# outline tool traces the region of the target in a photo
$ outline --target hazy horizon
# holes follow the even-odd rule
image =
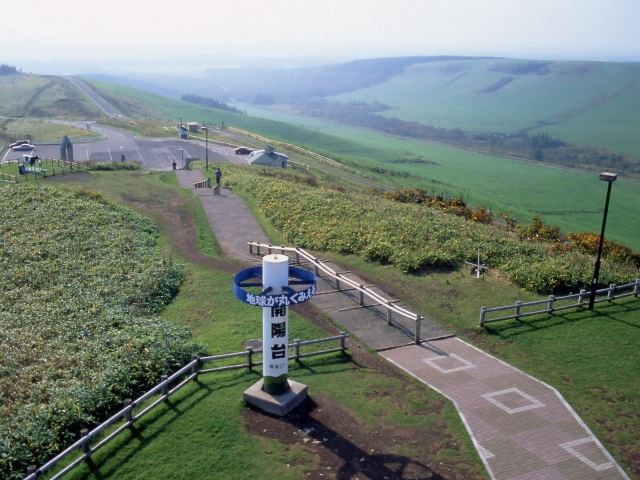
[[[197,74],[208,68],[234,68],[257,64],[290,67],[336,63],[369,58],[436,55],[479,56],[558,60],[640,61],[640,30],[636,27],[640,12],[640,2],[633,0],[452,0],[400,0],[393,2],[378,0],[316,0],[312,3],[301,0],[238,0],[220,5],[199,0],[170,7],[155,7],[152,3],[115,0],[91,5],[90,9],[80,0],[47,1],[43,0],[26,0],[5,5],[2,12],[7,19],[19,18],[28,12],[29,28],[22,22],[8,21],[0,32],[0,41],[4,47],[0,62],[14,65],[22,71],[43,74],[61,74],[189,71]]]

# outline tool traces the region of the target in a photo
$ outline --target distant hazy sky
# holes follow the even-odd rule
[[[485,55],[540,58],[599,59],[622,58],[640,61],[640,0],[179,0],[104,0],[100,1],[72,0],[1,0],[0,63],[18,59],[48,60],[61,58],[96,60],[157,59],[181,54],[274,57],[316,57],[346,59],[412,55]]]

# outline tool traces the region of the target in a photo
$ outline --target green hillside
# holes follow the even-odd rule
[[[640,121],[640,63],[570,62],[565,61],[553,62],[500,59],[478,59],[474,60],[450,60],[410,65],[403,73],[377,85],[331,97],[342,102],[363,101],[387,105],[391,108],[379,114],[447,129],[457,128],[473,132],[497,132],[508,134],[546,132],[563,140],[580,144],[592,144],[640,157],[640,139],[634,129]]]
[[[61,77],[26,74],[11,74],[7,75],[0,75],[0,117],[39,117],[52,118],[70,117],[84,119],[99,118],[102,112],[99,107],[69,81]]]
[[[480,206],[490,210],[499,218],[499,212],[509,212],[522,223],[529,223],[536,214],[541,214],[546,223],[561,227],[564,232],[599,232],[606,189],[593,170],[590,174],[544,167],[535,163],[520,162],[495,156],[470,152],[379,133],[374,131],[295,115],[248,108],[249,116],[205,107],[112,83],[91,82],[95,89],[124,114],[138,119],[145,118],[150,121],[177,122],[180,116],[185,120],[228,125],[258,133],[269,138],[298,145],[336,160],[356,170],[369,181],[394,189],[405,187],[422,188],[430,192],[464,198],[474,208]],[[640,223],[629,220],[637,217],[637,200],[640,196],[640,185],[626,181],[623,175],[613,188],[606,238],[640,251]],[[32,89],[33,76],[21,76],[27,89]],[[467,60],[479,64],[490,62],[486,60]],[[156,135],[150,128],[146,135]],[[596,108],[588,114],[596,115]]]

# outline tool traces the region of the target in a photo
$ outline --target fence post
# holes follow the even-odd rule
[[[293,343],[294,349],[294,353],[293,357],[296,362],[300,361],[299,360],[299,356],[300,352],[299,351],[300,347],[300,343],[299,339],[295,338]]]
[[[390,302],[388,302],[387,311],[387,323],[388,325],[392,325],[392,311],[389,305],[390,305]]]
[[[131,413],[132,408],[130,408],[132,403],[131,399],[125,399],[124,401],[124,405],[126,410],[125,413],[125,417],[126,423],[132,424],[133,423],[132,412]]]
[[[163,401],[167,402],[168,396],[167,398],[168,392],[168,381],[167,383],[168,376],[166,375],[162,375],[161,377],[162,387],[161,391],[164,398]]]
[[[194,354],[192,356],[192,362],[194,362],[193,366],[192,367],[192,374],[194,374],[193,382],[197,382],[198,380],[198,375],[200,367],[200,361],[198,356]]]
[[[616,284],[610,284],[609,286],[609,290],[607,294],[607,299],[609,302],[615,299],[615,292]]]
[[[251,347],[247,347],[247,359],[248,369],[251,371],[253,367],[253,348]]]
[[[362,289],[365,287],[363,285],[359,285],[360,288],[359,293],[359,304],[360,306],[364,306],[364,293]]]
[[[480,317],[479,326],[482,327],[484,326],[485,320],[486,308],[485,306],[481,306],[480,311]]]
[[[416,319],[416,325],[415,340],[415,344],[418,345],[421,343],[421,325],[423,317],[418,315]]]
[[[340,335],[341,337],[339,340],[339,345],[340,349],[344,352],[345,348],[346,350],[345,343],[345,331],[340,331]]]
[[[296,255],[295,256],[296,260],[296,264],[299,265],[301,264],[300,256],[299,252],[296,251]]]
[[[88,429],[82,429],[80,433],[82,438],[83,438],[82,447],[83,452],[87,457],[87,459],[90,455],[90,448],[88,440],[86,437],[88,433]]]
[[[580,294],[578,298],[578,302],[577,306],[580,307],[582,307],[583,306],[585,293],[586,293],[584,289],[581,289],[579,293],[581,293]]]
[[[520,304],[523,302],[519,301],[516,301],[515,307],[514,310],[514,317],[516,320],[519,319],[520,311]]]
[[[636,298],[640,292],[640,279],[636,279],[634,288],[633,293]]]
[[[339,290],[340,290],[340,281],[339,277],[340,273],[336,274],[336,289]]]
[[[547,304],[547,308],[548,312],[553,312],[553,305],[555,298],[555,296],[553,295],[549,295],[548,303]]]

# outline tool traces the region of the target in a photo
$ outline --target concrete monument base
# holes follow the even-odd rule
[[[244,392],[243,397],[246,402],[274,415],[285,416],[302,402],[307,397],[308,389],[306,385],[288,379],[289,390],[284,393],[275,395],[267,393],[262,389],[264,380],[260,380]]]

